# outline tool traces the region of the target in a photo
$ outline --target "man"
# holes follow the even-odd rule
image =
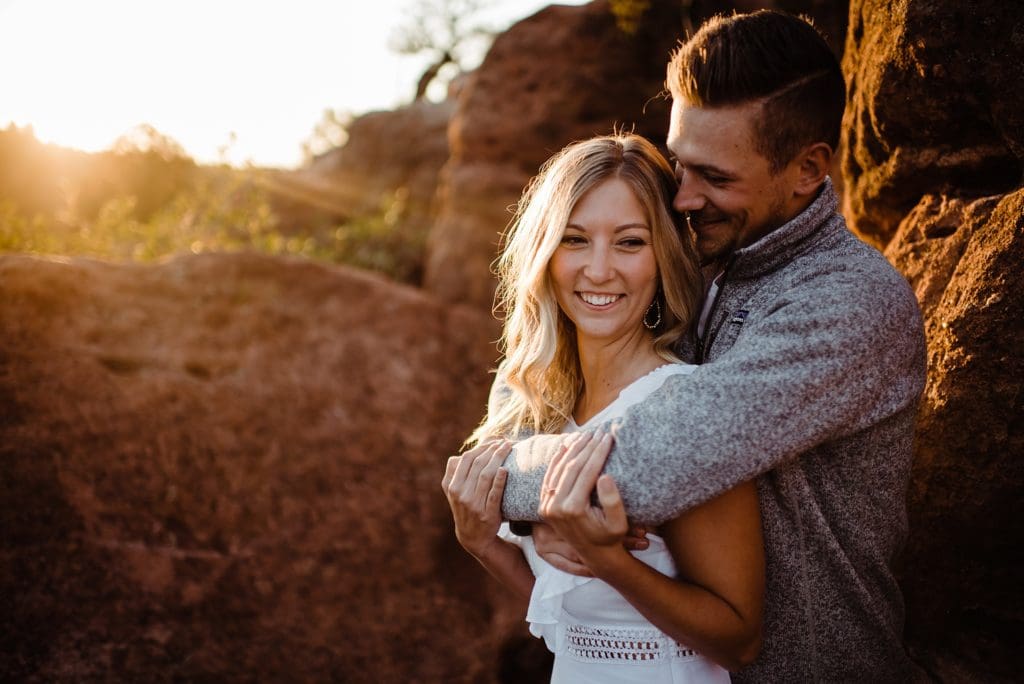
[[[736,675],[738,681],[907,681],[912,670],[902,646],[903,603],[892,569],[906,534],[905,500],[911,461],[913,422],[925,378],[924,335],[919,309],[908,284],[879,253],[847,231],[828,172],[838,141],[845,96],[842,70],[823,39],[809,23],[782,13],[766,11],[711,20],[674,54],[667,75],[673,102],[667,146],[674,156],[680,187],[673,206],[687,216],[710,284],[695,335],[682,344],[682,353],[701,365],[692,375],[668,380],[649,400],[631,409],[615,428],[616,445],[607,462],[634,522],[659,524],[747,480],[757,478],[766,547],[767,579],[763,646],[756,662]],[[520,443],[510,460],[503,509],[509,521],[538,520],[539,488],[546,464],[561,447],[559,436],[539,436]],[[572,562],[552,552],[551,562],[571,570]],[[549,538],[537,547],[562,552]],[[491,401],[502,399],[499,381]]]

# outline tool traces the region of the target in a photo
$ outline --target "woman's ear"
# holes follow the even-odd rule
[[[798,156],[799,168],[798,166],[797,183],[793,191],[798,195],[812,195],[817,192],[830,170],[833,156],[833,150],[827,143],[819,142],[811,145],[802,150]]]

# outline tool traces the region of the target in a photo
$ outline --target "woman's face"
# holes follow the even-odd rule
[[[653,235],[643,207],[630,186],[623,180],[612,177],[593,187],[579,199],[570,216],[560,244],[549,262],[549,272],[559,306],[575,325],[579,341],[588,339],[609,342],[642,330],[642,319],[656,292],[658,279],[657,263],[652,243]]]

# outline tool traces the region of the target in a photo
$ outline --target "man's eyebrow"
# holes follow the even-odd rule
[[[703,175],[711,175],[718,176],[729,179],[733,179],[738,178],[736,174],[712,164],[690,164],[688,165],[683,165]],[[681,163],[677,159],[676,163]]]

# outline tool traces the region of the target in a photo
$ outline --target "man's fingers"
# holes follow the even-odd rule
[[[643,525],[637,524],[633,524],[628,527],[627,536],[638,538],[646,538],[648,531],[647,527]]]
[[[650,546],[650,542],[646,537],[648,531],[646,527],[641,525],[630,525],[623,540],[623,546],[628,550],[642,550],[646,549]]]
[[[623,547],[627,550],[644,550],[650,547],[650,543],[648,539],[627,536],[623,538]]]
[[[541,557],[551,565],[558,569],[571,574],[584,577],[594,577],[593,573],[586,566],[581,563],[575,562],[566,557],[556,553],[549,553]]]

